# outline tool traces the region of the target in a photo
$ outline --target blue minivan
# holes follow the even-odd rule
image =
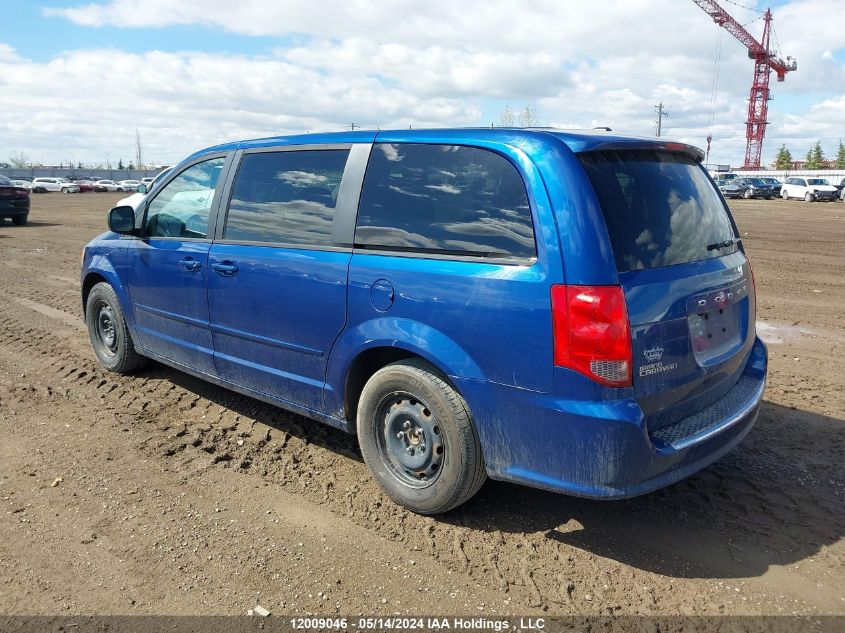
[[[151,359],[355,434],[372,476],[394,501],[420,514],[442,513],[470,499],[488,477],[585,497],[615,499],[647,493],[698,471],[737,445],[754,425],[765,384],[768,352],[755,331],[755,289],[751,268],[727,205],[701,163],[702,151],[684,144],[598,132],[521,129],[439,129],[320,134],[252,140],[213,147],[190,156],[153,187],[138,207],[119,206],[109,211],[109,230],[86,245],[82,266],[82,302],[93,349],[104,368],[126,374]]]

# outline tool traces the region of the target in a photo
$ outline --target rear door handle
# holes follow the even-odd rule
[[[224,261],[219,263],[214,263],[210,266],[215,272],[223,276],[232,276],[236,274],[240,269],[232,262],[228,261]]]
[[[186,270],[190,272],[194,272],[199,271],[202,267],[201,261],[198,261],[191,257],[186,257],[186,258],[179,260],[179,264]]]

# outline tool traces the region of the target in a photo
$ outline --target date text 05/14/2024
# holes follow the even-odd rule
[[[514,621],[503,619],[489,619],[481,617],[470,618],[454,617],[364,617],[351,620],[347,618],[313,617],[290,618],[291,628],[298,630],[392,630],[452,630],[475,631],[537,631],[545,629],[545,618],[519,618]]]

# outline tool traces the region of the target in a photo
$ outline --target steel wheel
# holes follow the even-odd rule
[[[376,408],[376,419],[380,426],[376,439],[383,462],[402,483],[413,488],[423,488],[433,484],[437,480],[446,455],[445,438],[442,434],[437,420],[428,407],[413,395],[405,392],[394,392],[382,398]]]
[[[110,357],[115,356],[117,352],[118,340],[115,323],[115,316],[111,307],[105,301],[98,301],[94,307],[94,318],[96,319],[94,331],[96,343],[104,354]]]
[[[389,364],[374,373],[363,387],[356,413],[356,425],[362,456],[378,484],[394,501],[411,510],[423,514],[436,514],[447,511],[471,498],[483,484],[486,474],[480,443],[467,403],[441,373],[420,359],[409,358]]]
[[[113,288],[107,282],[99,282],[92,287],[86,301],[85,318],[90,340],[98,360],[107,370],[119,373],[128,373],[144,365],[147,360],[136,352],[119,300]]]

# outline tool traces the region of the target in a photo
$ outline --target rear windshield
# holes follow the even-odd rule
[[[581,153],[579,158],[589,177],[599,200],[611,241],[619,272],[680,264],[726,255],[737,250],[735,230],[720,196],[698,163],[686,155],[661,151],[628,150]]]

